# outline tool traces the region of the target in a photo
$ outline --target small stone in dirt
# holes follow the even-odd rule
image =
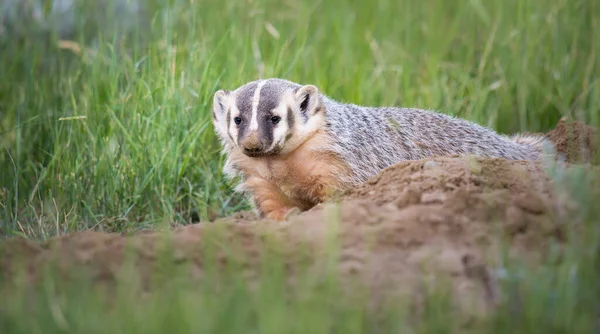
[[[429,170],[434,168],[438,166],[438,165],[435,161],[427,160],[423,165],[423,169],[425,170]]]
[[[366,183],[372,185],[373,185],[377,184],[380,178],[380,175],[379,174],[377,175],[376,176],[369,179],[368,179]]]

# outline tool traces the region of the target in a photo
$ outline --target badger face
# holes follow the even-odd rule
[[[321,104],[318,89],[311,85],[302,86],[282,79],[269,79],[250,82],[232,91],[220,90],[215,93],[213,104],[213,123],[219,137],[233,147],[237,147],[242,153],[249,157],[257,157],[272,156],[289,153],[303,143],[307,138],[324,124],[324,109]]]

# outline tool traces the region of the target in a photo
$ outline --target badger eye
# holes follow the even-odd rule
[[[279,123],[279,122],[281,118],[278,116],[272,116],[271,119],[270,119],[273,124],[275,124]]]
[[[237,125],[241,124],[242,120],[240,117],[235,117],[234,120],[235,124]]]

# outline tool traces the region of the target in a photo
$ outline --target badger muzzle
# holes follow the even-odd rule
[[[266,150],[268,146],[259,136],[256,131],[251,132],[240,141],[240,147],[245,155],[253,157],[264,155],[267,153]]]

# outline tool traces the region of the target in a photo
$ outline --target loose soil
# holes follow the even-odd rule
[[[388,168],[347,194],[336,203],[322,204],[306,212],[292,216],[284,223],[257,220],[251,212],[241,212],[211,223],[200,223],[171,230],[166,240],[173,240],[173,263],[191,263],[193,277],[202,277],[205,260],[200,246],[210,243],[224,245],[216,255],[221,264],[232,261],[231,248],[236,249],[246,256],[242,274],[250,281],[255,279],[258,260],[268,237],[277,242],[289,268],[307,259],[317,264],[330,255],[328,231],[335,227],[341,248],[339,270],[346,277],[358,278],[372,288],[374,301],[393,292],[419,294],[423,282],[436,282],[446,278],[456,295],[458,306],[477,313],[494,306],[500,297],[497,284],[498,273],[504,270],[500,262],[501,242],[509,246],[509,255],[530,263],[537,263],[545,258],[549,246],[563,244],[567,237],[564,222],[573,220],[578,207],[569,200],[568,193],[548,177],[542,162],[512,161],[464,156],[448,156],[400,163]],[[59,260],[60,268],[87,268],[99,282],[112,282],[117,275],[127,247],[139,255],[136,265],[143,276],[148,274],[156,261],[163,234],[147,233],[131,236],[86,231],[53,238],[43,243],[36,243],[17,238],[3,241],[0,262],[4,276],[13,275],[17,264],[26,266],[31,278],[39,277],[40,268],[51,259]],[[548,135],[568,162],[560,164],[567,168],[582,157],[571,143],[583,141],[588,147],[583,156],[589,160],[596,131],[580,123],[568,128],[564,119]],[[589,166],[590,172],[599,175],[596,167]]]

